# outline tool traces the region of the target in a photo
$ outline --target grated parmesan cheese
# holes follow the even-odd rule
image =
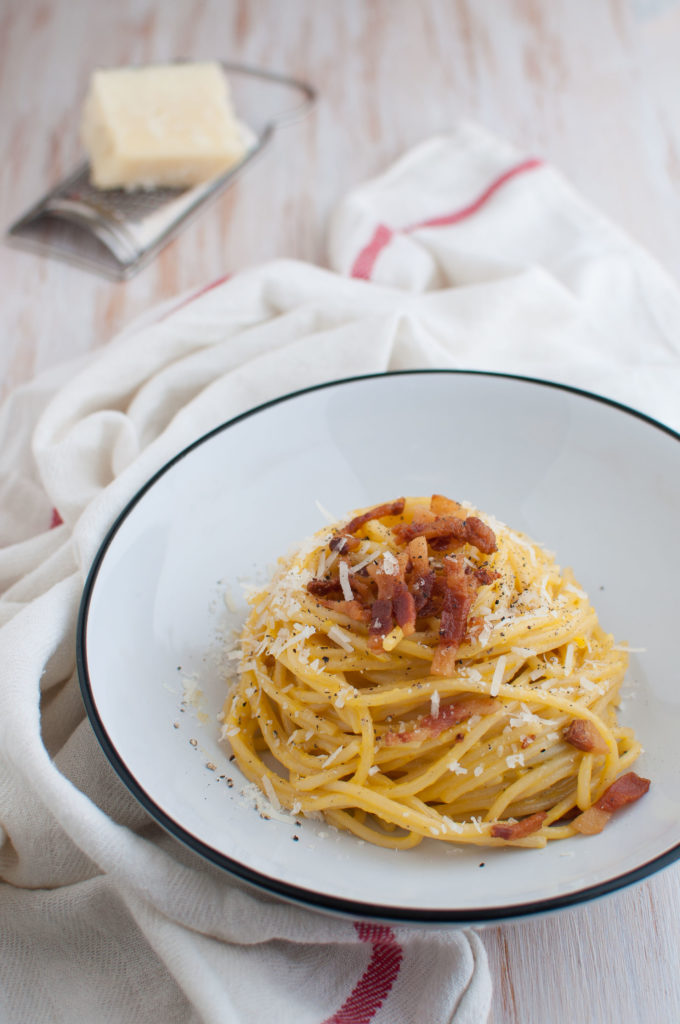
[[[332,640],[336,643],[347,653],[352,653],[354,649],[353,647],[351,635],[335,623],[328,629],[327,634],[328,638]]]
[[[397,575],[399,572],[399,563],[395,556],[389,551],[385,551],[383,557],[383,572],[388,575]]]
[[[440,707],[440,695],[438,690],[435,690],[431,696],[431,716],[438,719]]]
[[[575,644],[572,642],[567,645],[564,664],[564,670],[566,675],[570,675],[573,668],[575,648]]]
[[[268,799],[276,811],[281,810],[281,805],[270,777],[266,774],[262,776],[262,783]]]
[[[371,553],[359,562],[350,567],[349,572],[352,573],[356,573],[379,558],[380,554],[385,552],[381,551],[371,551]]]
[[[229,737],[239,734],[240,730],[234,726],[228,727],[225,725],[223,725],[220,731],[220,740],[223,740]]]
[[[347,563],[344,560],[339,563],[339,580],[343,595],[345,601],[351,601],[355,598],[349,580],[349,572]]]
[[[443,816],[443,820],[449,830],[455,833],[460,834],[463,830],[463,826],[459,823],[447,816]]]
[[[342,752],[343,749],[342,746],[338,746],[322,763],[322,767],[326,768],[330,766],[338,757]]]
[[[497,696],[499,692],[503,680],[503,676],[507,660],[507,655],[500,655],[496,664],[489,692],[491,696]]]

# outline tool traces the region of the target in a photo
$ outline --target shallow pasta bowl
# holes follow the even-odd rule
[[[680,436],[623,406],[566,387],[507,375],[448,371],[412,371],[338,381],[268,403],[217,428],[173,459],[131,500],[105,538],[86,582],[78,629],[78,662],[83,696],[94,730],[120,778],[159,824],[206,859],[259,888],[320,910],[386,920],[440,923],[479,923],[545,912],[589,900],[645,878],[680,857],[680,761],[676,754],[680,715],[675,634],[680,548],[675,539],[680,513]],[[399,496],[437,492],[468,502],[550,547],[587,590],[605,628],[633,649],[619,718],[636,730],[645,750],[635,769],[653,781],[646,798],[616,814],[602,834],[550,843],[544,850],[461,848],[433,839],[403,852],[377,848],[318,821],[275,812],[240,774],[220,736],[219,715],[226,695],[227,651],[247,608],[243,585],[261,583],[278,557],[325,524],[319,506],[337,515]]]

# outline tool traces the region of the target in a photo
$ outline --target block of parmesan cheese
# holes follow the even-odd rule
[[[206,62],[99,70],[93,73],[83,110],[81,136],[90,159],[92,184],[99,188],[143,189],[191,186],[210,179],[225,171],[243,157],[246,147],[244,132],[232,109],[226,76],[217,62]]]

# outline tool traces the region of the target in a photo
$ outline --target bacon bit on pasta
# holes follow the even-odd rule
[[[335,600],[324,598],[317,598],[319,604],[329,609],[344,615],[353,620],[357,621],[368,622],[370,617],[370,612],[359,601],[355,599],[351,601],[341,600]]]
[[[646,794],[650,786],[650,780],[643,778],[632,772],[628,772],[614,781],[594,805],[597,809],[608,812],[613,812],[626,805],[636,801]]]
[[[507,840],[514,840],[522,838],[531,834],[539,830],[547,816],[546,812],[537,812],[514,823],[497,823],[491,826],[490,833],[492,837]]]
[[[421,518],[409,524],[398,524],[392,530],[401,542],[407,543],[419,536],[423,536],[431,542],[439,540],[449,542],[454,541],[471,544],[484,553],[491,554],[497,550],[496,538],[493,530],[481,521],[478,517],[472,516],[463,519],[453,516],[436,516],[431,519]]]
[[[461,518],[465,518],[465,509],[461,504],[454,500],[439,494],[432,494],[430,502],[430,511],[437,515],[452,515]]]
[[[440,630],[441,643],[446,646],[459,646],[463,639],[471,606],[477,590],[473,574],[466,572],[467,568],[463,562],[453,558],[446,558],[444,564],[446,589],[443,600]]]
[[[400,732],[387,732],[382,739],[386,745],[390,745],[438,737],[443,732],[476,714],[483,715],[489,714],[496,710],[500,707],[500,703],[492,698],[482,696],[466,698],[441,706],[438,715],[428,715],[421,719],[414,728]]]
[[[477,548],[484,553],[491,554],[497,550],[496,536],[493,530],[479,518],[474,516],[468,518],[464,521],[466,525],[466,541]]]
[[[448,557],[444,560],[445,580],[446,589],[443,596],[440,624],[440,641],[432,660],[432,673],[438,675],[447,675],[451,673],[458,649],[465,638],[470,611],[480,583],[475,574],[462,560]]]
[[[601,832],[609,820],[613,812],[628,804],[635,802],[648,792],[650,785],[650,780],[642,778],[633,772],[628,772],[615,780],[595,803],[573,820],[573,827],[582,834],[593,835]]]
[[[587,835],[592,835],[599,834],[604,828],[611,816],[611,812],[604,811],[594,806],[592,806],[572,820],[573,827],[582,834]]]
[[[413,597],[416,614],[420,613],[428,603],[432,593],[435,576],[434,572],[430,569],[427,540],[424,536],[419,536],[408,542],[407,552],[411,567],[411,575],[409,590]]]
[[[307,589],[309,593],[316,597],[324,597],[334,593],[341,594],[342,590],[339,579],[325,579],[315,578],[307,583]]]
[[[441,495],[433,495],[429,506],[419,510],[418,519],[409,524],[399,523],[392,527],[392,533],[401,550],[380,554],[352,574],[350,587],[347,574],[352,568],[348,561],[344,581],[341,572],[307,582],[307,590],[321,605],[368,624],[368,645],[371,650],[380,651],[386,638],[397,625],[406,637],[417,631],[417,619],[440,618],[440,641],[433,660],[433,674],[450,675],[454,669],[458,649],[463,641],[472,637],[479,623],[469,621],[471,608],[480,587],[494,582],[501,574],[483,567],[475,567],[462,558],[435,555],[431,564],[430,553],[467,542],[487,554],[496,550],[495,532],[475,516],[465,517],[463,506]],[[400,498],[372,508],[356,516],[334,534],[328,546],[334,551],[349,552],[361,543],[354,534],[369,521],[402,515],[406,499]],[[355,600],[349,601],[350,588]]]
[[[416,607],[414,598],[405,583],[400,581],[395,588],[395,592],[393,598],[393,608],[396,621],[403,631],[405,637],[415,632],[416,624]]]
[[[573,746],[583,751],[597,753],[608,753],[608,746],[601,734],[591,721],[583,719],[574,719],[566,729],[563,735],[564,740]]]
[[[373,603],[370,610],[369,633],[368,645],[370,649],[377,650],[382,649],[382,644],[384,639],[393,627],[393,611],[391,598],[377,598]]]
[[[423,536],[419,536],[410,541],[407,548],[408,555],[411,562],[413,572],[419,575],[423,575],[429,572],[429,560],[427,546],[427,539]]]
[[[355,517],[344,527],[334,535],[329,544],[331,550],[347,550],[357,548],[359,543],[353,535],[358,529],[370,521],[388,516],[397,516],[402,513],[405,505],[405,499],[402,497],[392,502],[379,505]]]
[[[436,579],[434,572],[430,571],[421,575],[416,575],[411,582],[410,589],[413,596],[417,615],[424,615],[428,614],[427,609],[430,604]]]
[[[501,573],[483,568],[477,568],[472,570],[473,575],[480,585],[488,585],[496,580],[501,578]]]
[[[408,558],[400,556],[399,558],[392,557],[393,571],[380,567],[378,563],[372,563],[366,568],[377,588],[377,597],[371,605],[369,636],[369,647],[376,649],[382,648],[382,641],[393,628],[395,617],[404,634],[414,632],[416,619],[415,602],[406,585],[404,575]]]

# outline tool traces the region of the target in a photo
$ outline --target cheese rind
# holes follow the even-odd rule
[[[244,156],[247,146],[244,128],[236,120],[231,104],[227,80],[220,66],[213,62],[99,70],[93,73],[82,116],[81,137],[90,159],[92,184],[99,188],[149,189],[156,187],[186,187],[208,180],[229,169]]]

